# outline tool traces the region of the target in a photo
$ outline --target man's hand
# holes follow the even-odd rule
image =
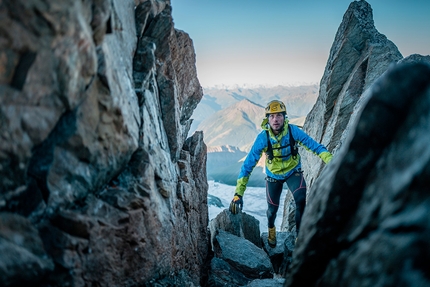
[[[233,214],[237,214],[242,210],[243,206],[243,200],[241,195],[238,195],[237,192],[234,196],[233,200],[231,201],[229,209]]]

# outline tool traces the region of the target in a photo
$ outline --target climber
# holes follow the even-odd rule
[[[317,155],[327,164],[332,158],[332,154],[322,145],[318,143],[298,127],[289,123],[284,103],[277,100],[269,102],[265,110],[266,116],[261,125],[263,131],[258,134],[251,149],[246,158],[241,168],[237,181],[234,197],[230,205],[229,209],[234,215],[243,209],[243,197],[249,177],[253,169],[258,162],[264,151],[266,155],[265,167],[266,175],[266,197],[268,205],[267,213],[268,223],[268,244],[272,247],[276,247],[276,228],[274,224],[278,209],[284,181],[292,193],[296,204],[295,220],[296,222],[296,233],[298,234],[303,213],[305,208],[306,200],[306,185],[301,168],[301,160],[297,150],[297,143],[304,147],[305,149],[313,152]]]

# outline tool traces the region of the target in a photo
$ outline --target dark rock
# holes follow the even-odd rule
[[[353,113],[363,103],[359,100],[363,94],[388,68],[392,64],[403,58],[397,47],[374,27],[372,7],[365,1],[353,1],[346,12],[336,34],[329,56],[321,82],[319,96],[316,103],[306,119],[303,129],[312,137],[326,146],[331,152],[336,153],[344,141],[345,136],[350,131],[347,127]],[[305,179],[309,189],[322,170],[324,164],[319,158],[308,152],[302,150],[303,166],[305,173]]]
[[[212,205],[213,206],[220,207],[220,208],[225,206],[223,205],[221,200],[217,197],[210,194],[208,194],[208,206]]]
[[[246,278],[241,272],[236,270],[228,263],[222,259],[214,257],[211,262],[210,270],[209,275],[208,282],[208,286],[213,287],[229,286],[233,287],[240,286],[244,286],[253,279]]]
[[[288,268],[289,268],[292,261],[292,255],[294,250],[297,243],[297,241],[295,235],[291,233],[287,235],[287,239],[283,242],[284,244],[284,249],[283,258],[281,263],[279,267],[278,273],[283,277],[285,278],[287,273]]]
[[[49,258],[44,248],[43,243],[39,236],[37,229],[33,227],[31,223],[25,218],[16,214],[2,212],[0,215],[0,251],[1,255],[0,266],[0,270],[1,286],[10,286],[27,285],[40,283],[45,276],[54,270],[54,264],[51,258]]]
[[[313,187],[315,194],[307,209],[303,222],[298,244],[294,252],[292,265],[288,272],[285,286],[313,286],[317,281],[319,286],[349,285],[370,286],[380,285],[389,286],[425,286],[430,284],[430,279],[427,275],[430,245],[428,239],[430,229],[427,212],[430,207],[428,190],[430,174],[430,150],[428,146],[430,131],[428,123],[430,119],[430,64],[413,63],[403,63],[393,67],[371,87],[368,100],[351,131],[350,135],[339,151],[329,168],[325,169]]]
[[[149,287],[168,287],[177,286],[196,287],[201,285],[196,285],[193,283],[192,276],[189,275],[187,270],[179,270],[179,271],[172,273],[165,277],[160,279],[150,281],[144,285],[142,286]],[[133,284],[132,282],[129,283]]]
[[[352,123],[366,101],[369,87],[392,65],[403,58],[397,47],[374,27],[372,7],[365,1],[353,1],[349,6],[338,29],[334,40],[320,85],[320,90],[318,98],[313,108],[306,118],[303,130],[317,141],[325,145],[334,155],[346,140]],[[321,172],[325,165],[320,158],[309,152],[301,149],[302,163],[309,196],[312,185]],[[289,206],[286,201],[284,206]]]
[[[231,213],[228,209],[224,209],[221,213],[218,214],[216,218],[212,219],[209,223],[210,232],[211,236],[211,243],[213,247],[215,238],[218,234],[220,230],[222,230],[237,236],[242,237],[248,240],[253,243],[258,247],[262,247],[260,235],[259,221],[252,216],[245,213],[241,212],[235,215]]]
[[[269,278],[273,277],[273,269],[269,258],[265,252],[260,248],[259,248],[249,241],[245,239],[226,232],[223,230],[219,230],[219,232],[214,243],[214,248],[215,256],[222,259],[228,263],[243,274],[248,278]]]
[[[247,285],[245,286],[250,287],[280,287],[284,285],[285,279],[283,278],[278,278],[274,279],[257,279],[252,281]]]
[[[197,287],[206,275],[206,261],[209,250],[206,165],[206,146],[201,132],[187,139],[192,113],[203,95],[196,73],[194,48],[188,34],[174,29],[169,1],[98,0],[64,1],[17,0],[4,2],[0,7],[0,40],[2,47],[0,54],[0,137],[0,222],[9,211],[16,216],[25,216],[26,224],[17,225],[14,234],[25,237],[28,232],[46,251],[43,256],[26,246],[20,246],[2,237],[0,249],[11,251],[0,257],[0,266],[6,266],[4,286],[38,284],[45,286],[152,286],[187,285]],[[20,259],[14,263],[13,255]]]
[[[166,6],[166,8],[151,21],[143,36],[151,39],[154,43],[156,48],[154,52],[155,56],[158,60],[156,78],[158,89],[159,103],[164,127],[167,137],[172,161],[175,162],[179,159],[181,150],[188,133],[191,123],[190,118],[194,109],[203,96],[203,92],[197,78],[197,74],[195,66],[195,55],[191,39],[185,32],[173,29],[173,24],[170,6]]]
[[[268,255],[272,264],[275,273],[281,274],[285,271],[288,266],[289,262],[291,262],[292,251],[294,250],[295,233],[287,232],[277,232],[276,237],[277,235],[277,245],[273,248],[269,246],[267,241],[268,235],[267,231],[261,234],[261,239],[263,243],[263,248]],[[281,266],[283,266],[283,270],[279,270]]]

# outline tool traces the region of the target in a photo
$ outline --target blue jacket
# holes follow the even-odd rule
[[[266,175],[274,179],[283,180],[287,178],[293,173],[301,168],[301,159],[299,153],[296,157],[292,158],[289,142],[288,118],[284,123],[284,128],[282,132],[275,136],[267,122],[266,118],[262,124],[263,130],[258,135],[242,166],[237,182],[235,193],[243,196],[251,173],[261,157],[263,153],[267,151],[268,143],[266,129],[269,133],[270,139],[273,149],[274,158],[271,161],[266,158],[265,166]],[[332,155],[326,148],[326,147],[318,143],[297,126],[291,124],[290,126],[293,137],[296,142],[307,150],[312,152],[319,156],[326,164],[332,159]],[[275,148],[285,146],[286,147],[279,149]]]

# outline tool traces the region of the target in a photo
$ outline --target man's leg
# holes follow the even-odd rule
[[[270,178],[266,178],[266,197],[268,205],[267,213],[268,221],[268,244],[272,247],[276,247],[277,242],[276,237],[276,228],[274,224],[279,206],[280,196],[282,192],[283,181],[277,181]]]
[[[300,228],[302,216],[303,215],[306,203],[306,184],[302,172],[294,172],[286,181],[289,189],[292,193],[296,204],[295,218],[296,224],[296,229],[297,235]]]
[[[282,192],[283,182],[284,181],[271,181],[270,177],[266,182],[266,197],[268,205],[267,213],[268,223],[268,227],[272,229],[275,225],[274,224],[279,206],[280,197]]]

